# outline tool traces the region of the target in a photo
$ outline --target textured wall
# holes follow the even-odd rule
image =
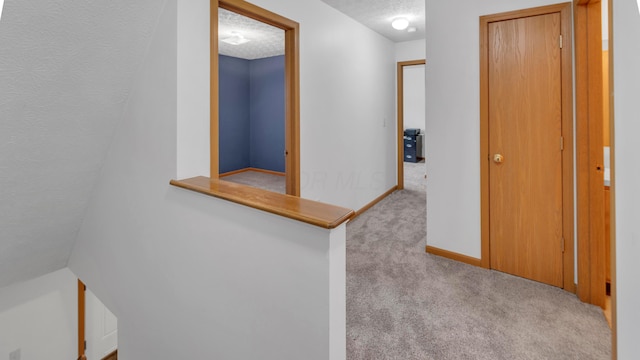
[[[133,76],[140,64],[164,1],[148,0],[131,1],[39,0],[6,0],[0,24],[0,240],[0,286],[35,277],[65,267],[85,210],[112,137],[128,98]]]
[[[424,132],[426,122],[425,115],[425,65],[416,65],[414,66],[405,66],[403,72],[403,80],[404,90],[403,94],[404,104],[403,108],[404,112],[403,117],[405,129],[410,128],[419,128]]]
[[[403,42],[395,44],[396,61],[405,61],[414,60],[425,59],[425,39],[416,40]]]
[[[251,60],[220,55],[219,70],[220,78],[219,97],[220,101],[219,112],[219,161],[220,173],[251,167],[275,171],[284,172],[284,119],[284,56],[280,56]]]
[[[285,160],[284,156],[285,142],[285,95],[284,72],[284,55],[254,60],[250,61],[250,125],[251,157],[250,161],[251,167],[281,172],[285,172]]]

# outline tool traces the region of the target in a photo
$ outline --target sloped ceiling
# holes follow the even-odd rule
[[[132,79],[141,61],[165,1],[153,0],[117,0],[101,1],[79,0],[5,0],[0,27],[0,287],[51,272],[66,266],[78,230],[112,136],[127,98]]]

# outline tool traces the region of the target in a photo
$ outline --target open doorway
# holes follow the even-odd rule
[[[219,69],[219,169],[220,179],[285,194],[285,47],[283,30],[225,9],[218,10]]]
[[[268,29],[275,34],[277,46],[284,49],[284,53],[274,55],[283,57],[279,61],[284,64],[284,78],[280,87],[284,94],[283,105],[277,101],[267,100],[263,102],[268,105],[278,104],[279,121],[284,121],[284,130],[279,130],[274,126],[267,125],[257,129],[255,138],[264,146],[257,146],[257,157],[264,163],[265,154],[269,154],[271,160],[266,160],[277,170],[265,169],[259,172],[265,175],[284,176],[284,193],[295,196],[300,196],[299,146],[299,84],[298,23],[249,3],[237,0],[211,0],[211,7],[211,84],[211,178],[216,179],[221,177],[229,181],[233,171],[242,169],[229,170],[221,162],[226,160],[227,151],[232,152],[251,146],[249,142],[251,135],[238,130],[236,126],[231,133],[223,133],[226,124],[221,122],[221,116],[226,116],[223,104],[229,89],[221,87],[225,85],[220,78],[220,72],[223,68],[220,55],[225,56],[223,49],[228,45],[232,47],[247,44],[256,28]],[[283,138],[285,143],[275,147],[268,144],[272,140],[277,142]],[[271,92],[262,90],[261,93],[268,98]],[[239,135],[243,140],[234,140],[233,135]],[[272,191],[282,189],[280,184],[277,188],[266,189]],[[251,119],[247,116],[246,120],[249,124]],[[247,24],[244,28],[238,24]],[[251,160],[247,168],[251,169]],[[262,108],[258,113],[265,113]],[[271,136],[263,136],[271,132]]]
[[[417,183],[423,180],[426,175],[424,133],[426,125],[425,112],[425,70],[426,62],[425,59],[397,62],[397,185],[399,190],[404,189],[406,180]]]

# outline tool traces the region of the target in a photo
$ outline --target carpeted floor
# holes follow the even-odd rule
[[[233,182],[267,190],[280,193],[286,193],[285,176],[276,175],[257,171],[251,171],[251,170],[223,177],[222,176],[221,180]]]
[[[574,295],[557,288],[498,272],[483,269],[431,255],[425,253],[426,237],[426,225],[424,163],[415,164],[405,163],[405,190],[395,192],[347,225],[347,356],[348,360],[403,359],[555,359],[610,359],[611,334],[601,309],[581,302]]]

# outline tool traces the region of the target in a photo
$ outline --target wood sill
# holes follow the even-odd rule
[[[333,229],[354,217],[355,214],[353,210],[328,204],[273,192],[248,186],[202,176],[179,180],[171,180],[169,184],[179,187],[236,203],[313,225],[328,229]]]

